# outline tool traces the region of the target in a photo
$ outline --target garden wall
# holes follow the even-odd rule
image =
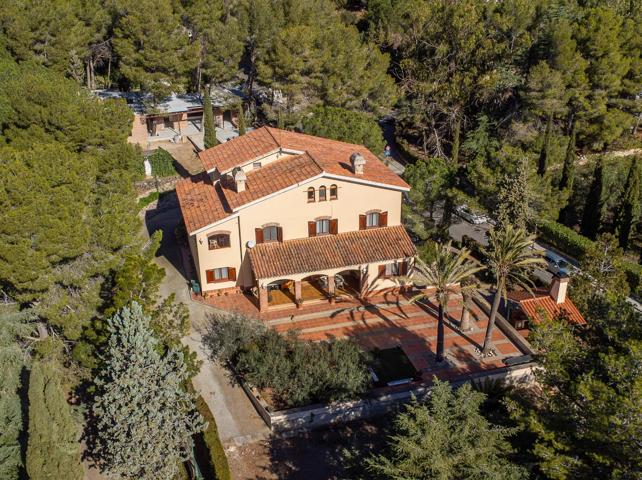
[[[406,390],[376,394],[375,392],[368,398],[328,405],[320,404],[278,411],[270,411],[269,407],[256,390],[242,383],[243,388],[259,414],[273,432],[285,433],[291,431],[308,430],[324,426],[379,416],[394,411],[414,398],[421,400],[429,395],[432,387],[426,386],[411,386]],[[485,372],[463,376],[458,380],[450,383],[454,386],[459,386],[473,380],[477,381],[486,379],[493,380],[501,379],[511,383],[530,383],[533,379],[532,371],[536,364],[532,362],[530,356],[526,355],[523,359],[524,363],[518,365],[508,366]]]

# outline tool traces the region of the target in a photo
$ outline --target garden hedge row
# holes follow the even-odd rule
[[[232,476],[222,443],[219,436],[215,419],[204,399],[199,395],[196,401],[196,405],[199,412],[208,423],[208,427],[202,434],[203,441],[209,452],[209,460],[210,466],[214,471],[216,480],[231,480]],[[202,471],[203,475],[208,478],[207,472]]]
[[[563,252],[574,257],[580,261],[594,242],[589,239],[579,234],[573,230],[559,223],[552,221],[541,219],[537,221],[538,234],[541,238]],[[632,262],[624,262],[623,267],[632,292],[638,292],[642,285],[642,266]]]

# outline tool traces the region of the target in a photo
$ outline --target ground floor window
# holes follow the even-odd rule
[[[236,273],[235,268],[229,267],[218,267],[220,268],[211,269],[206,271],[207,283],[213,283],[227,281],[232,281],[236,280]]]
[[[399,265],[398,263],[393,263],[389,264],[385,264],[385,275],[388,276],[396,276],[400,274],[400,270]]]

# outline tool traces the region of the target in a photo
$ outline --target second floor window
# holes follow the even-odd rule
[[[216,234],[208,236],[208,246],[209,250],[213,250],[218,249],[230,247],[230,238],[229,234]]]
[[[366,219],[366,226],[367,228],[380,226],[379,225],[379,220],[380,220],[378,212],[372,212],[367,214]]]
[[[319,186],[319,201],[326,201],[326,188],[325,186],[321,186],[320,188]]]
[[[338,197],[338,189],[337,185],[334,185],[334,184],[330,186],[330,200],[336,200]]]
[[[312,187],[310,187],[307,191],[307,199],[308,203],[315,202],[316,198],[315,197],[315,189]]]
[[[276,226],[268,226],[263,228],[263,241],[266,242],[277,241],[278,239],[278,227]]]
[[[319,235],[329,234],[330,230],[330,220],[328,219],[321,219],[316,221],[316,234]]]

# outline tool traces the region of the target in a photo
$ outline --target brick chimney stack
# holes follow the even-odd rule
[[[549,292],[550,297],[557,303],[555,304],[561,304],[565,302],[567,293],[569,278],[566,274],[558,273],[553,276]]]

